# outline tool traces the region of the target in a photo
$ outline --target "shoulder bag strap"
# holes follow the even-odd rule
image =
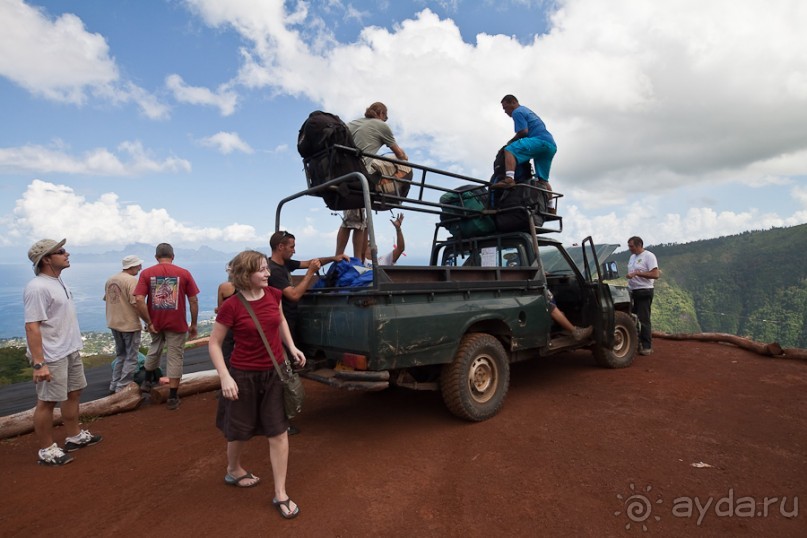
[[[280,366],[274,355],[263,330],[251,306],[239,290],[237,296],[251,317],[271,359],[273,362],[280,378],[285,383],[287,382],[287,378],[286,374]]]

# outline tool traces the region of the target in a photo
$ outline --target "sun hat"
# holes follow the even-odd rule
[[[122,259],[122,269],[128,269],[139,265],[143,265],[143,261],[138,256],[134,255],[128,255]]]
[[[54,252],[62,247],[66,242],[66,238],[58,242],[51,239],[41,239],[32,245],[28,252],[29,259],[33,264],[33,270],[36,275],[40,274],[39,264],[42,258]]]

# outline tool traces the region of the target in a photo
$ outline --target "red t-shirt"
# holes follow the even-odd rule
[[[229,363],[234,367],[242,370],[261,371],[274,368],[274,364],[270,357],[250,315],[237,295],[233,295],[223,302],[216,316],[216,322],[232,329],[235,344]],[[280,320],[280,303],[282,296],[282,291],[267,286],[264,296],[258,301],[248,301],[262,327],[276,360],[281,363],[284,359],[284,352],[279,332]]]
[[[159,263],[142,271],[133,294],[147,297],[148,309],[151,320],[156,330],[183,333],[188,331],[188,326],[186,314],[186,298],[198,295],[199,290],[190,272],[185,269],[170,263]]]

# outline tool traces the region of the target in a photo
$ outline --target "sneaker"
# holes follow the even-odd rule
[[[288,433],[288,435],[295,435],[300,433],[300,430],[296,427],[290,423],[290,424],[287,431]]]
[[[639,350],[639,354],[645,356],[651,355],[653,352],[652,348],[642,348]]]
[[[179,408],[180,404],[180,400],[177,396],[177,398],[169,398],[166,403],[167,409],[170,410],[175,410]]]
[[[81,430],[77,436],[71,437],[66,439],[64,451],[68,452],[72,452],[82,448],[94,445],[101,441],[102,437],[99,435],[93,435],[87,430]]]
[[[574,340],[579,342],[588,338],[592,335],[593,331],[593,326],[589,326],[585,328],[575,327],[572,333]]]
[[[59,466],[64,465],[73,461],[72,456],[65,454],[63,450],[58,447],[56,443],[53,443],[50,447],[38,450],[38,463],[42,465],[53,466]]]

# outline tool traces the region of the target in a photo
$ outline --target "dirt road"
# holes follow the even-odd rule
[[[213,424],[216,401],[212,393],[185,398],[176,413],[157,405],[91,422],[90,429],[105,436],[103,443],[74,453],[75,461],[62,469],[36,466],[35,443],[31,434],[0,443],[0,526],[3,536],[220,536],[267,536],[281,531],[293,536],[739,536],[807,536],[807,362],[764,358],[723,344],[657,341],[654,356],[640,357],[625,371],[595,368],[590,354],[582,352],[513,365],[512,384],[501,414],[483,423],[461,422],[446,411],[438,393],[392,390],[374,394],[340,392],[307,381],[308,407],[296,423],[303,434],[292,437],[288,490],[301,509],[300,518],[286,522],[271,508],[271,474],[266,441],[253,439],[243,460],[250,470],[265,479],[257,488],[241,489],[225,486],[225,443]]]

